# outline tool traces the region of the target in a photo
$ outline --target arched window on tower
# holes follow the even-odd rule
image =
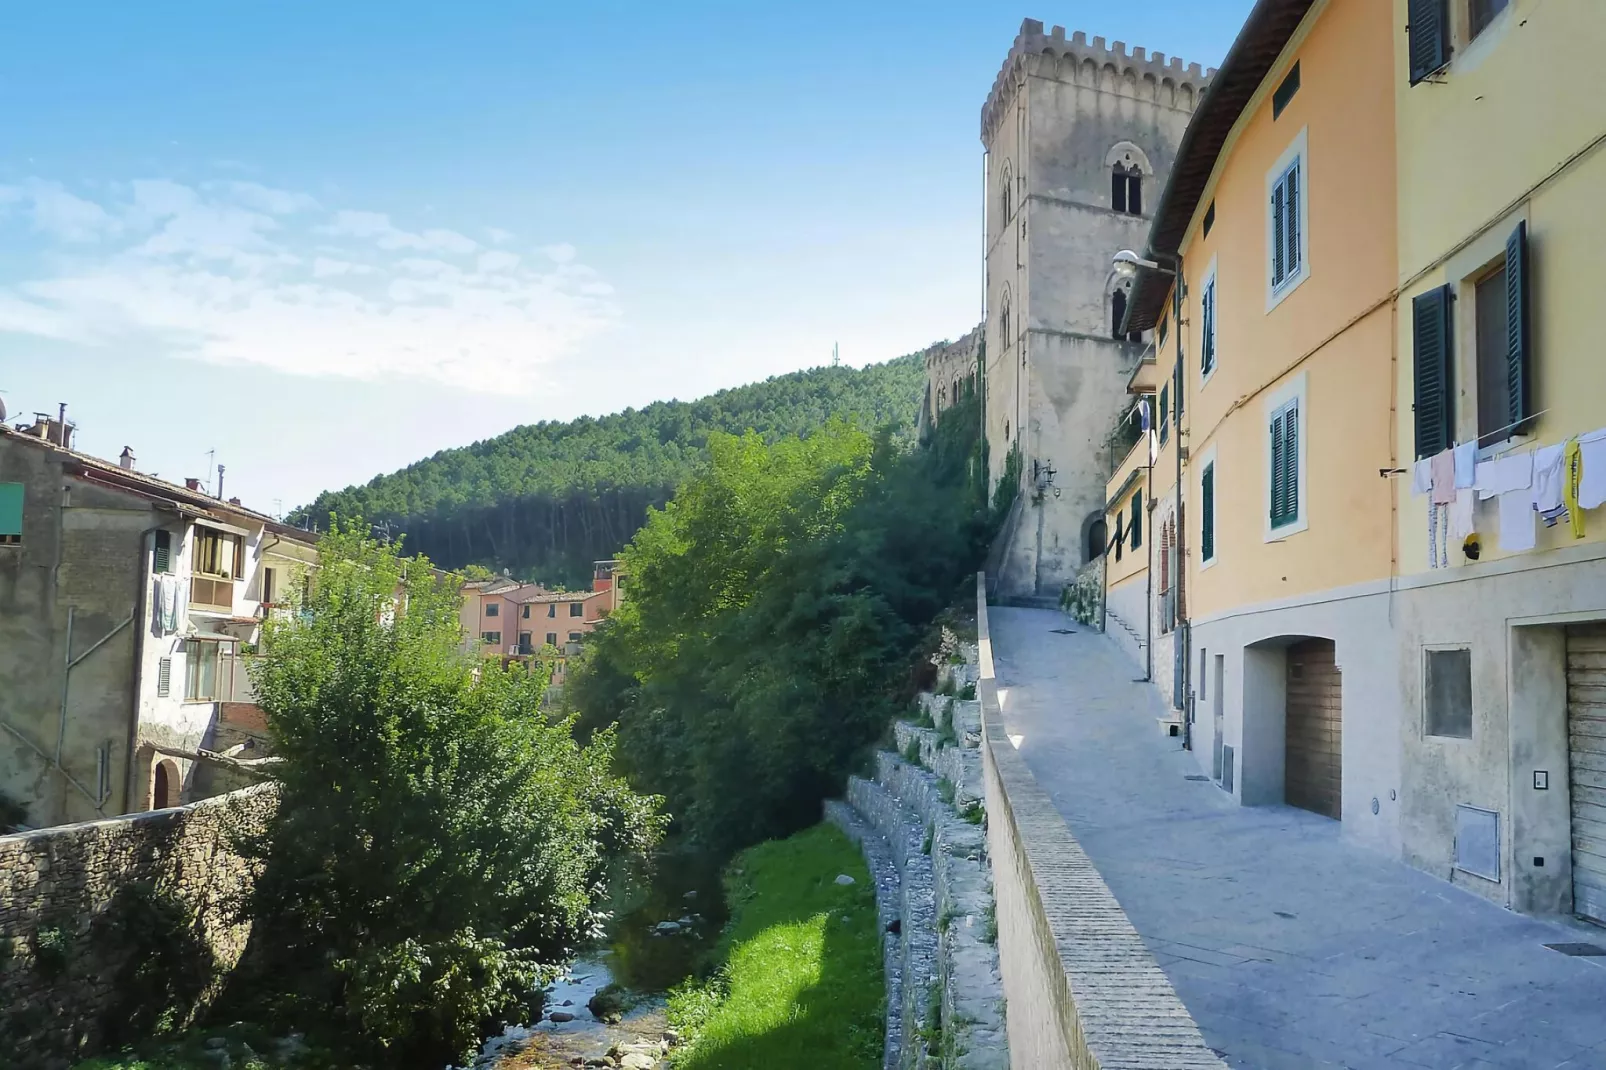
[[[1002,298],[1000,317],[1000,341],[1002,350],[1007,352],[1012,343],[1012,325],[1010,293],[1006,290]]]
[[[1005,161],[1002,171],[1001,182],[1001,199],[1002,221],[1007,225],[1014,215],[1012,170],[1009,163]]]
[[[1142,171],[1135,165],[1129,166],[1118,161],[1112,168],[1112,206],[1115,211],[1131,215],[1142,215]]]
[[[1112,338],[1140,343],[1143,339],[1141,330],[1135,330],[1122,334],[1121,327],[1129,301],[1129,283],[1116,284],[1111,294],[1110,303],[1111,318],[1110,325],[1110,334]]]

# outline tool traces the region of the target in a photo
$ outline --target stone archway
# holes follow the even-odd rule
[[[152,779],[151,810],[164,809],[180,805],[180,797],[182,785],[182,776],[175,762],[170,759],[160,759],[153,766]]]

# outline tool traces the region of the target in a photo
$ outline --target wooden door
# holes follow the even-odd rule
[[[1606,624],[1571,626],[1567,631],[1567,675],[1572,861],[1575,913],[1606,924]]]
[[[1341,675],[1336,663],[1335,645],[1332,640],[1312,639],[1289,646],[1287,653],[1285,764],[1285,800],[1288,804],[1336,819],[1341,818],[1342,784],[1342,740]]]

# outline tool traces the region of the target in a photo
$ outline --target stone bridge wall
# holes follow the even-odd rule
[[[161,1022],[182,1028],[214,999],[245,946],[251,926],[237,919],[236,909],[255,874],[232,847],[231,829],[257,825],[271,813],[277,797],[270,786],[257,786],[182,807],[50,828],[0,838],[0,1065],[19,1070],[56,1070],[136,1037]]]

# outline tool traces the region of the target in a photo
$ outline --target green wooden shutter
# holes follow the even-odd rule
[[[1214,560],[1214,464],[1206,466],[1201,477],[1201,547],[1202,559],[1206,561]]]
[[[1286,275],[1284,251],[1285,247],[1286,186],[1285,181],[1280,179],[1273,187],[1271,208],[1273,233],[1272,248],[1272,284],[1274,288],[1281,285]]]
[[[1159,426],[1159,442],[1164,445],[1168,436],[1170,411],[1169,406],[1169,382],[1162,387],[1159,398],[1158,412]]]
[[[1138,549],[1142,546],[1143,530],[1142,516],[1143,500],[1143,494],[1141,489],[1134,494],[1131,503],[1131,520],[1130,525],[1131,545],[1134,550]]]
[[[1520,222],[1508,239],[1506,246],[1505,267],[1508,345],[1507,354],[1508,403],[1507,422],[1515,426],[1528,418],[1531,412],[1529,393],[1530,363],[1530,340],[1528,278],[1528,255],[1525,222]]]
[[[1412,310],[1414,339],[1415,419],[1415,449],[1417,459],[1434,456],[1450,446],[1453,438],[1451,292],[1447,285],[1414,298]]]
[[[153,573],[164,574],[171,571],[171,533],[164,530],[158,530],[155,534],[153,561]]]
[[[1408,33],[1409,79],[1411,85],[1415,85],[1444,67],[1450,59],[1448,0],[1408,0]]]
[[[1294,401],[1285,411],[1283,419],[1283,446],[1281,456],[1283,471],[1284,505],[1282,523],[1292,523],[1297,519],[1299,507],[1298,473],[1299,413],[1298,402]]]
[[[1269,513],[1271,524],[1275,527],[1280,522],[1283,497],[1283,466],[1281,453],[1283,448],[1283,415],[1280,411],[1272,417],[1269,430],[1271,459],[1270,464],[1270,492]]]
[[[24,495],[24,485],[20,483],[0,483],[0,536],[21,536],[22,530]]]
[[[1202,374],[1207,375],[1213,370],[1215,363],[1215,328],[1216,284],[1214,278],[1205,289],[1202,301],[1203,307],[1202,313],[1203,335],[1201,350],[1202,354]]]
[[[1123,529],[1124,519],[1124,512],[1116,512],[1116,530],[1113,546],[1114,544],[1115,557],[1118,562],[1122,559],[1124,544],[1124,533]]]
[[[1284,211],[1286,215],[1287,250],[1284,262],[1284,279],[1297,274],[1301,265],[1300,234],[1300,162],[1297,158],[1285,177]]]

